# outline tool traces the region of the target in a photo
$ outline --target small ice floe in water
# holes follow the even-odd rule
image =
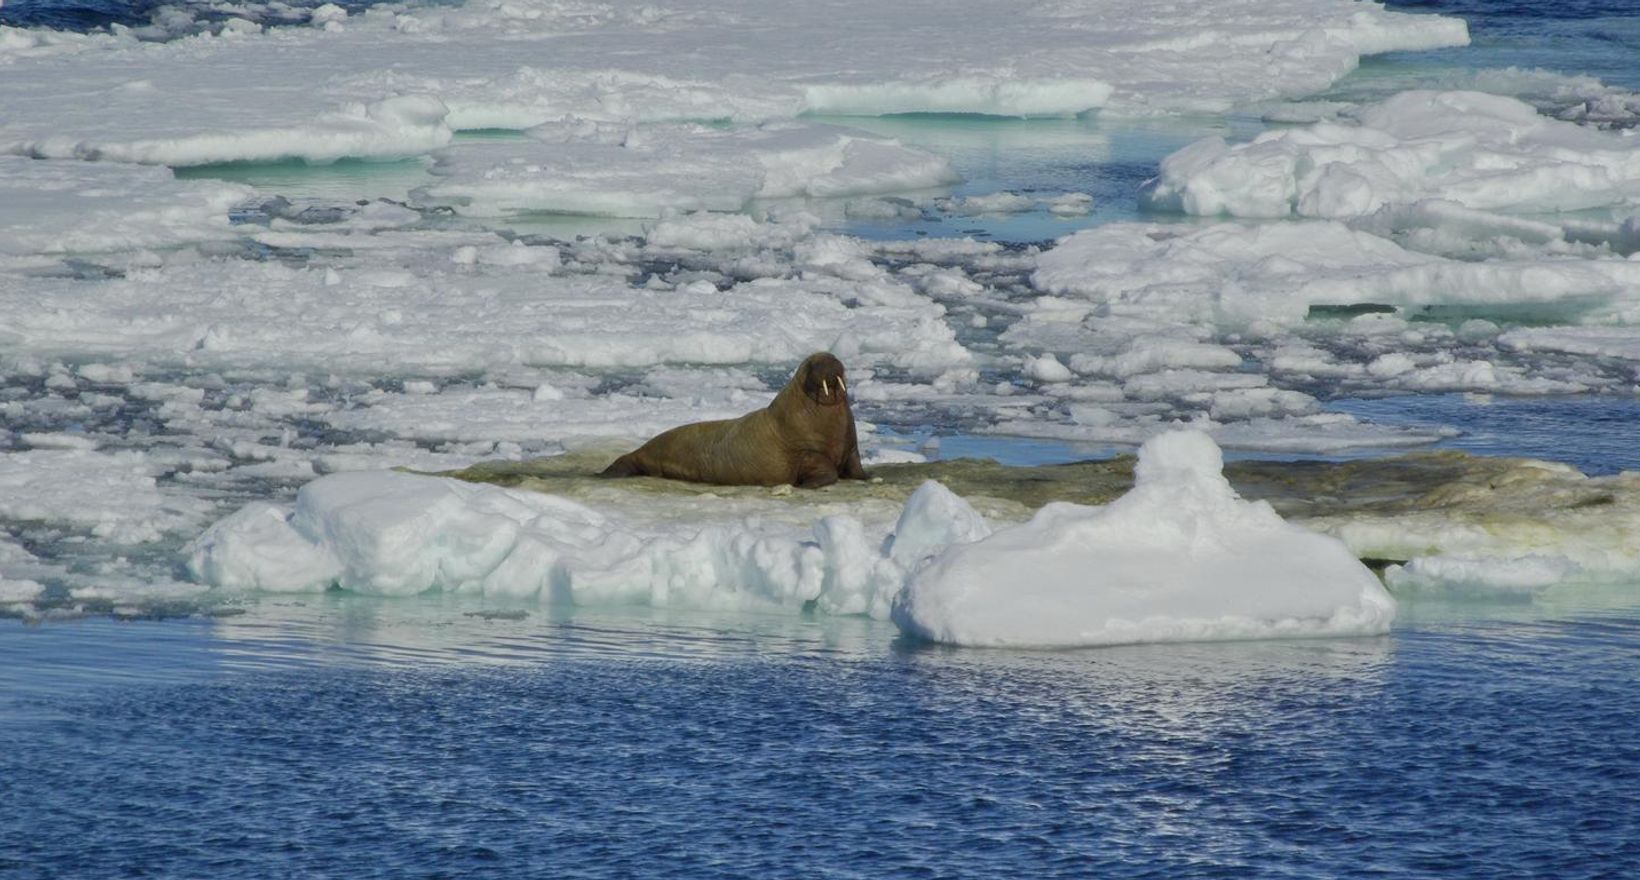
[[[1267,503],[1242,501],[1223,476],[1221,451],[1205,433],[1177,430],[1151,439],[1140,449],[1134,490],[1103,508],[1056,502],[1045,507],[1030,521],[977,541],[948,547],[911,578],[894,608],[894,619],[906,633],[937,641],[964,645],[1075,646],[1190,640],[1378,634],[1388,630],[1396,604],[1373,574],[1340,541],[1285,522]]]

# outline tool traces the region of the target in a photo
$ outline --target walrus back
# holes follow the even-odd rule
[[[742,435],[765,417],[760,411],[737,419],[699,422],[672,428],[656,436],[634,451],[622,456],[598,474],[603,477],[651,476],[718,484],[777,484],[784,481],[772,473],[769,462],[756,461],[757,456],[747,456],[744,451],[757,448],[759,444],[746,442]]]
[[[636,460],[636,452],[624,454],[603,470],[598,472],[597,476],[607,478],[619,478],[644,475],[641,467]]]

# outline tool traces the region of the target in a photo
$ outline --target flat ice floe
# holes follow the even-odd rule
[[[164,247],[231,238],[229,210],[254,195],[249,187],[212,180],[178,181],[169,169],[110,163],[35,160],[0,155],[0,256],[110,252]]]
[[[940,187],[959,179],[945,158],[860,131],[832,125],[773,123],[751,128],[726,130],[699,125],[658,125],[643,127],[589,123],[548,124],[528,130],[529,140],[465,143],[442,150],[432,171],[442,178],[417,192],[422,200],[472,215],[495,215],[529,211],[649,218],[675,211],[742,211],[755,199],[857,196]]]
[[[1167,157],[1144,196],[1152,207],[1198,215],[1273,218],[1289,216],[1349,220],[1380,230],[1420,229],[1430,247],[1442,246],[1436,235],[1510,238],[1536,245],[1572,240],[1614,245],[1625,252],[1633,250],[1632,234],[1616,223],[1562,222],[1543,215],[1600,208],[1632,208],[1640,203],[1640,145],[1633,137],[1547,117],[1519,99],[1475,92],[1408,91],[1351,112],[1352,120],[1269,131],[1244,144],[1228,145],[1221,137],[1202,140]]]
[[[1622,259],[1533,259],[1462,261],[1408,250],[1390,240],[1326,220],[1275,224],[1220,223],[1206,226],[1111,224],[1070,235],[1039,257],[1033,283],[1044,292],[1086,299],[1114,315],[1172,322],[1206,322],[1242,330],[1256,325],[1291,326],[1306,319],[1316,307],[1390,306],[1405,309],[1434,306],[1464,307],[1482,317],[1489,307],[1503,311],[1531,305],[1575,319],[1593,311],[1625,321],[1634,317],[1640,262]]]
[[[1287,523],[1265,503],[1242,501],[1223,477],[1220,451],[1203,433],[1178,431],[1156,437],[1141,447],[1134,490],[1100,509],[1058,502],[1043,508],[1031,521],[943,551],[910,580],[896,607],[895,618],[904,630],[933,640],[965,645],[1078,646],[1142,642],[1308,635],[1357,635],[1387,632],[1396,604],[1378,581],[1340,541]]]
[[[1267,505],[1239,501],[1218,471],[1218,450],[1203,434],[1169,434],[1145,445],[1135,491],[1102,509],[1052,504],[1028,524],[997,532],[963,500],[932,481],[913,492],[895,517],[882,504],[853,504],[845,513],[711,496],[652,496],[592,507],[565,498],[438,478],[383,472],[334,475],[306,484],[292,506],[254,502],[211,528],[192,545],[188,568],[205,583],[232,589],[315,591],[333,586],[394,596],[440,590],[575,604],[629,604],[706,608],[798,608],[886,617],[897,602],[900,625],[917,635],[965,644],[1074,645],[1287,635],[1343,635],[1384,632],[1394,614],[1394,601],[1339,541],[1284,523]]]
[[[1124,113],[1221,112],[1239,103],[1314,93],[1353,69],[1363,54],[1466,44],[1468,32],[1458,19],[1387,12],[1381,6],[1336,0],[1266,0],[1157,7],[1140,19],[1114,0],[1044,3],[1025,8],[976,0],[815,6],[803,3],[570,4],[544,0],[477,0],[462,6],[382,5],[345,18],[327,15],[319,27],[231,28],[155,44],[124,38],[45,40],[11,29],[0,30],[0,65],[7,71],[7,114],[0,122],[0,152],[183,165],[232,161],[417,155],[446,144],[455,130],[490,128],[520,129],[577,118],[620,123],[724,120],[756,122],[808,113],[872,115],[910,111],[1063,116],[1101,108]]]

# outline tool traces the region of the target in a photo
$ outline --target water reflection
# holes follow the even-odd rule
[[[397,600],[330,592],[321,596],[264,601],[248,606],[247,613],[215,621],[211,635],[221,651],[251,665],[288,662],[336,665],[369,664],[519,664],[592,659],[726,660],[758,655],[815,656],[843,659],[882,654],[898,634],[891,625],[858,618],[795,615],[789,612],[696,612],[655,609],[588,609],[559,605],[502,606],[476,598],[443,593]]]

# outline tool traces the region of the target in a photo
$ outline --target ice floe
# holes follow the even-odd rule
[[[577,118],[608,122],[763,121],[810,113],[871,115],[913,112],[1060,115],[1105,108],[1119,113],[1221,112],[1239,103],[1313,93],[1352,70],[1363,54],[1465,44],[1468,32],[1459,19],[1388,12],[1377,4],[1321,0],[1278,0],[1157,7],[1139,19],[1113,0],[1044,3],[1022,10],[975,0],[816,7],[794,1],[748,6],[711,0],[664,6],[527,0],[475,0],[460,6],[382,4],[345,17],[331,13],[316,27],[222,27],[159,43],[127,31],[116,37],[65,39],[0,28],[0,60],[8,80],[7,115],[0,123],[0,152],[183,165],[296,157],[309,160],[416,155],[448,143],[454,130],[529,127]]]
[[[293,508],[256,502],[216,524],[195,542],[188,566],[201,580],[220,587],[284,591],[315,591],[334,585],[369,593],[404,595],[436,589],[556,602],[722,608],[795,608],[814,601],[825,610],[886,614],[887,598],[875,598],[877,562],[893,570],[875,548],[883,541],[880,524],[869,541],[860,522],[847,514],[824,518],[806,531],[787,523],[706,516],[704,523],[690,524],[688,518],[657,520],[628,511],[600,511],[567,499],[431,477],[375,472],[333,475],[305,485]],[[697,521],[710,503],[692,506]]]
[[[967,354],[941,319],[943,309],[884,276],[843,240],[811,238],[798,258],[805,277],[790,278],[791,255],[769,277],[681,283],[634,287],[608,270],[638,271],[616,253],[589,267],[552,268],[558,251],[545,246],[546,261],[522,259],[532,248],[501,247],[508,260],[477,260],[485,251],[450,250],[404,256],[410,265],[365,261],[361,264],[294,267],[277,262],[182,260],[99,280],[0,275],[0,336],[17,350],[89,359],[115,353],[170,364],[233,366],[286,365],[342,371],[451,371],[519,364],[574,367],[651,366],[664,363],[731,364],[792,362],[815,350],[832,349],[842,357],[934,370],[967,362]]]
[[[442,590],[552,602],[718,608],[798,608],[809,604],[829,613],[887,616],[893,608],[902,628],[925,637],[966,644],[1074,645],[1186,639],[1377,633],[1388,627],[1395,605],[1379,583],[1338,541],[1286,524],[1265,504],[1239,501],[1218,471],[1218,450],[1203,435],[1187,432],[1152,440],[1143,451],[1135,491],[1102,509],[1052,504],[1029,523],[996,532],[967,502],[932,481],[913,492],[893,520],[871,505],[815,518],[754,516],[725,499],[685,501],[695,518],[655,517],[630,504],[595,508],[565,498],[436,478],[384,472],[333,475],[305,485],[292,506],[255,502],[221,521],[193,543],[188,567],[203,582],[229,589],[316,591],[334,586],[392,596]]]
[[[1601,208],[1633,208],[1640,204],[1640,144],[1632,137],[1548,117],[1520,99],[1476,92],[1441,92],[1412,90],[1352,111],[1350,120],[1268,131],[1246,143],[1231,145],[1216,137],[1197,142],[1167,157],[1143,196],[1152,207],[1198,215],[1272,218],[1292,216],[1344,220],[1383,231],[1464,232],[1470,237],[1506,237],[1538,245],[1566,239],[1623,245],[1620,224],[1562,223],[1544,215]]]
[[[230,228],[230,209],[254,196],[251,188],[214,180],[178,181],[169,169],[110,163],[35,160],[0,155],[0,256],[52,255],[160,248],[235,237]]]
[[[487,215],[534,211],[649,218],[675,211],[741,211],[755,199],[804,197],[842,197],[931,188],[955,182],[957,175],[944,158],[852,129],[831,125],[776,123],[746,129],[721,129],[697,125],[658,125],[641,128],[595,123],[543,125],[527,132],[532,140],[465,143],[442,150],[433,171],[442,179],[419,190],[419,197],[431,204],[449,205],[461,213]]]
[[[1307,318],[1316,307],[1339,309],[1366,306],[1409,308],[1437,306],[1467,307],[1481,316],[1489,309],[1536,306],[1573,318],[1597,308],[1615,317],[1632,312],[1640,262],[1618,259],[1561,259],[1462,261],[1407,250],[1389,240],[1331,221],[1273,224],[1222,223],[1202,227],[1149,224],[1111,224],[1071,235],[1040,256],[1033,281],[1044,292],[1078,297],[1114,315],[1170,321],[1206,321],[1243,329],[1262,323],[1290,326]]]
[[[1265,503],[1242,501],[1223,477],[1220,452],[1210,439],[1198,432],[1174,432],[1154,438],[1141,447],[1134,490],[1101,509],[1062,503],[1045,506],[1030,522],[946,550],[912,578],[895,611],[901,628],[933,640],[968,645],[1070,646],[1271,636],[1385,633],[1395,613],[1395,601],[1340,541],[1287,523]]]
[[[1127,544],[1116,555],[1086,566],[1064,555],[1091,552],[1037,532],[1050,520],[1063,529],[1075,518],[1069,505],[1052,506],[1030,524],[998,533],[964,501],[934,482],[914,491],[893,522],[877,515],[832,514],[816,519],[806,533],[799,521],[751,517],[707,513],[702,501],[692,502],[699,522],[641,516],[631,506],[599,509],[549,495],[387,472],[334,475],[307,484],[290,507],[257,502],[223,520],[194,542],[189,564],[196,577],[223,588],[313,592],[333,586],[398,596],[436,589],[584,604],[645,604],[690,607],[798,607],[811,603],[828,612],[886,616],[909,576],[920,571],[902,602],[901,624],[920,635],[966,643],[1072,644],[1289,634],[1382,632],[1394,609],[1379,583],[1337,542],[1285,524],[1266,506],[1239,502],[1216,470],[1217,449],[1199,434],[1184,442],[1172,434],[1147,446],[1138,489],[1101,515]],[[975,557],[1000,542],[1028,543],[1033,559],[1011,561],[1009,575],[990,582],[1010,612],[984,614],[988,632],[944,625],[941,610],[965,605],[951,571],[971,569]],[[1144,583],[1172,585],[1154,595],[1136,594],[1120,559],[1154,573]],[[1085,593],[1101,597],[1109,614],[1091,619]],[[1035,601],[1021,601],[1020,590],[1041,592]]]
[[[83,448],[48,448],[0,454],[0,520],[70,527],[114,544],[125,545],[156,541],[167,534],[196,530],[215,506],[209,501],[157,485],[156,478],[165,469],[150,456],[136,451],[105,452]]]

